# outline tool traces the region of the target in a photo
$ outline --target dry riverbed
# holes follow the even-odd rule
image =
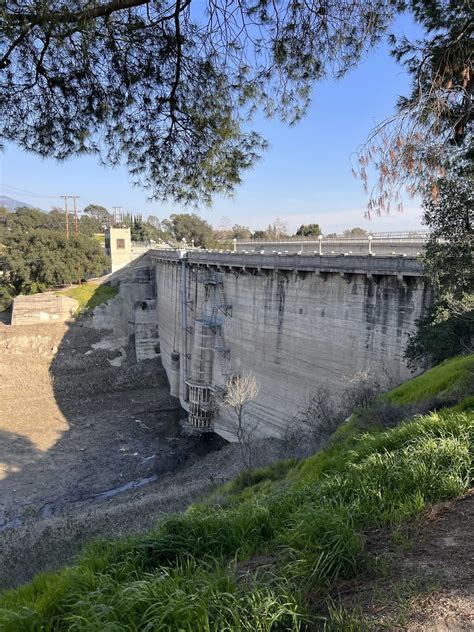
[[[0,587],[15,585],[29,578],[35,571],[54,568],[69,560],[91,538],[98,535],[126,533],[152,527],[161,513],[182,509],[199,495],[217,483],[232,477],[242,468],[237,450],[213,434],[194,436],[182,431],[180,421],[185,415],[177,400],[170,397],[166,375],[158,359],[136,364],[132,347],[127,347],[127,359],[120,367],[109,364],[119,352],[92,347],[107,333],[94,330],[90,317],[85,317],[70,325],[0,326]]]

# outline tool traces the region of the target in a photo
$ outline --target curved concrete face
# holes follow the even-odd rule
[[[291,270],[290,258],[276,267],[264,266],[260,257],[254,267],[230,256],[232,265],[227,265],[220,254],[189,253],[189,258],[178,258],[173,252],[150,258],[156,274],[157,312],[163,364],[176,391],[176,363],[172,363],[172,353],[179,353],[179,394],[183,408],[190,410],[189,382],[201,381],[214,396],[213,423],[216,430],[224,435],[234,413],[218,404],[228,377],[245,372],[254,373],[260,386],[258,397],[248,405],[248,414],[258,419],[258,435],[281,435],[292,416],[318,387],[324,386],[335,392],[343,390],[352,376],[363,369],[375,375],[388,375],[395,382],[401,382],[411,376],[402,358],[408,335],[414,329],[416,320],[431,300],[431,290],[422,275],[422,268],[414,259],[366,258],[332,260],[322,268],[302,260]],[[209,413],[211,405],[207,401],[205,413]],[[213,348],[212,359],[208,351],[211,343]]]

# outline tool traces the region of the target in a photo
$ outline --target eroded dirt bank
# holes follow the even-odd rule
[[[70,325],[0,326],[0,586],[16,585],[30,577],[35,571],[54,568],[70,559],[88,539],[96,535],[125,533],[152,526],[160,512],[181,509],[216,482],[233,476],[242,466],[218,452],[226,443],[215,435],[191,436],[183,434],[179,421],[184,415],[176,399],[170,397],[166,376],[159,359],[136,363],[132,347],[125,347],[126,359],[119,367],[110,364],[125,351],[93,348],[105,335],[92,327],[92,321],[86,317]],[[225,451],[236,452],[231,446]]]
[[[435,505],[393,532],[385,529],[368,534],[366,545],[374,564],[373,570],[352,580],[342,582],[332,594],[332,601],[348,613],[353,613],[362,625],[360,629],[377,631],[388,630],[412,632],[466,632],[474,630],[474,488],[465,495],[455,500]]]

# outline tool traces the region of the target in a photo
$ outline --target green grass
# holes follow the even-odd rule
[[[107,301],[115,296],[118,292],[112,286],[98,283],[93,281],[89,281],[81,285],[68,288],[58,291],[57,294],[64,295],[77,300],[79,304],[78,311],[80,313],[86,310],[92,310],[99,305]]]
[[[461,400],[459,403],[452,407],[452,410],[459,411],[474,411],[474,394],[473,396],[469,396]]]
[[[474,354],[464,356],[459,356],[445,361],[428,371],[406,382],[389,392],[388,396],[390,400],[397,404],[407,404],[419,402],[437,396],[447,396],[451,393],[467,379],[471,379],[471,389],[474,389]]]
[[[385,404],[389,403],[397,407],[409,417],[417,413],[444,407],[459,411],[474,410],[474,353],[466,356],[458,356],[448,360],[391,390],[375,398],[370,406],[366,409],[355,410],[349,419],[337,429],[333,436],[333,443],[346,442],[352,437],[377,427],[383,428],[383,422],[381,418]]]
[[[405,521],[430,505],[463,494],[473,483],[474,431],[474,412],[460,404],[457,409],[446,409],[410,419],[389,430],[374,428],[364,434],[348,432],[321,452],[301,462],[285,461],[264,469],[246,472],[185,512],[165,518],[152,532],[125,539],[99,541],[90,545],[75,565],[58,572],[38,576],[24,587],[0,595],[0,629],[8,632],[46,630],[132,630],[261,632],[299,630],[307,624],[322,626],[321,616],[312,614],[315,593],[323,596],[339,580],[351,577],[371,565],[364,546],[366,530],[391,525],[396,534]],[[415,378],[426,393],[437,395],[432,384],[443,391],[455,382],[447,374],[460,376],[459,367],[470,367],[463,358],[432,370],[435,375]],[[364,629],[357,616],[334,609],[324,623],[324,629]],[[411,385],[403,397],[416,397]]]
[[[409,421],[389,431],[376,431],[331,447],[299,464],[273,469],[267,487],[262,490],[262,480],[250,480],[222,493],[229,503],[196,505],[185,513],[167,518],[152,533],[124,540],[99,542],[91,546],[73,568],[38,577],[27,586],[0,596],[0,629],[5,630],[196,630],[298,630],[308,617],[306,596],[315,590],[327,589],[338,579],[350,577],[365,567],[364,531],[375,526],[397,525],[433,503],[462,494],[472,484],[473,418],[472,413],[443,411]],[[273,556],[274,562],[266,571],[239,574],[239,564],[261,555]]]

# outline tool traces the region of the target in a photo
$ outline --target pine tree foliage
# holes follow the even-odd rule
[[[434,302],[418,322],[416,332],[411,337],[407,346],[406,355],[412,367],[436,363],[458,354],[472,353],[474,344],[474,191],[471,161],[456,154],[454,163],[448,164],[446,175],[438,181],[433,189],[426,189],[423,205],[424,211],[423,220],[430,230],[430,234],[423,258],[426,272],[434,291]]]
[[[180,202],[210,201],[215,193],[231,193],[240,181],[242,172],[253,165],[267,144],[259,135],[248,129],[247,118],[258,107],[291,123],[299,119],[308,105],[312,83],[330,74],[340,78],[380,39],[401,1],[395,0],[335,0],[271,2],[267,0],[209,0],[204,3],[188,0],[54,0],[12,0],[1,10],[5,45],[1,59],[0,107],[2,111],[1,137],[37,154],[63,159],[80,153],[97,153],[110,165],[124,160],[135,182],[150,188],[156,198],[173,198]]]
[[[445,165],[453,146],[465,145],[472,132],[474,117],[473,99],[474,93],[474,65],[473,48],[474,24],[472,5],[469,0],[410,0],[406,5],[427,34],[421,40],[409,41],[405,36],[398,38],[393,35],[389,37],[393,56],[406,70],[411,80],[411,89],[408,95],[399,97],[395,114],[376,127],[360,150],[354,175],[361,178],[370,197],[368,214],[390,211],[395,202],[397,210],[401,210],[400,185],[404,183],[410,194],[422,193],[427,183],[432,185],[445,173]],[[370,166],[375,167],[377,175],[373,186],[369,187]]]

